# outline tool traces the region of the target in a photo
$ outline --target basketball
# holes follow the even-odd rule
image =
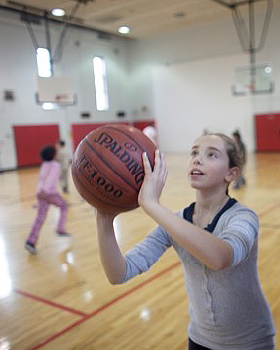
[[[79,144],[74,154],[71,171],[74,184],[80,195],[91,205],[103,211],[110,212],[123,212],[138,208],[138,194],[144,178],[144,171],[142,159],[143,152],[147,152],[148,158],[153,168],[154,164],[154,157],[156,148],[152,141],[138,129],[129,125],[107,124],[89,133]]]

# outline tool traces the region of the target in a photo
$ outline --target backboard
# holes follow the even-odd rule
[[[56,104],[60,106],[74,105],[76,102],[76,97],[74,91],[74,83],[72,77],[58,76],[47,77],[43,77],[37,76],[37,87],[38,91],[37,96],[37,102],[40,104],[48,103],[52,103]]]
[[[274,90],[274,84],[272,80],[272,69],[269,64],[261,63],[263,64],[258,64],[254,66],[248,66],[236,67],[234,73],[234,85],[232,85],[232,93],[237,96],[240,96],[248,94],[259,94],[272,93]]]

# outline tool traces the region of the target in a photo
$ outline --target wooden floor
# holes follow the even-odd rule
[[[41,234],[38,244],[39,255],[31,256],[23,247],[36,214],[36,201],[35,194],[38,177],[38,168],[0,174],[0,350],[55,350],[143,350],[186,350],[187,339],[188,305],[183,274],[178,258],[171,248],[150,271],[120,286],[113,286],[108,283],[103,272],[98,255],[94,211],[88,204],[82,201],[71,182],[70,194],[66,197],[71,204],[69,214],[68,229],[73,235],[72,239],[56,237],[54,228],[58,218],[58,209],[51,208]],[[247,186],[239,190],[231,190],[231,195],[251,207],[260,216],[259,275],[264,292],[272,310],[276,331],[280,329],[280,158],[277,153],[250,155],[246,171]],[[169,177],[161,199],[168,207],[175,211],[179,210],[194,200],[194,192],[186,184],[186,164],[187,156],[183,154],[166,154],[169,171]],[[140,209],[118,216],[115,223],[118,240],[123,252],[140,240],[155,224]],[[280,349],[280,336],[277,331],[276,339],[276,349]]]

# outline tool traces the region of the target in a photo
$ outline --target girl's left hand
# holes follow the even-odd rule
[[[148,158],[146,153],[143,153],[143,163],[144,167],[145,175],[141,188],[139,192],[138,199],[139,205],[145,209],[146,208],[154,203],[159,203],[159,199],[163,188],[165,184],[167,176],[167,171],[163,153],[156,149],[155,156],[155,163],[153,171],[151,165]]]

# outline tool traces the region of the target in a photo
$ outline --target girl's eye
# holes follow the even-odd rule
[[[191,152],[191,156],[195,156],[199,153],[195,150],[194,150]]]
[[[212,152],[207,155],[211,158],[217,158],[217,154]]]

